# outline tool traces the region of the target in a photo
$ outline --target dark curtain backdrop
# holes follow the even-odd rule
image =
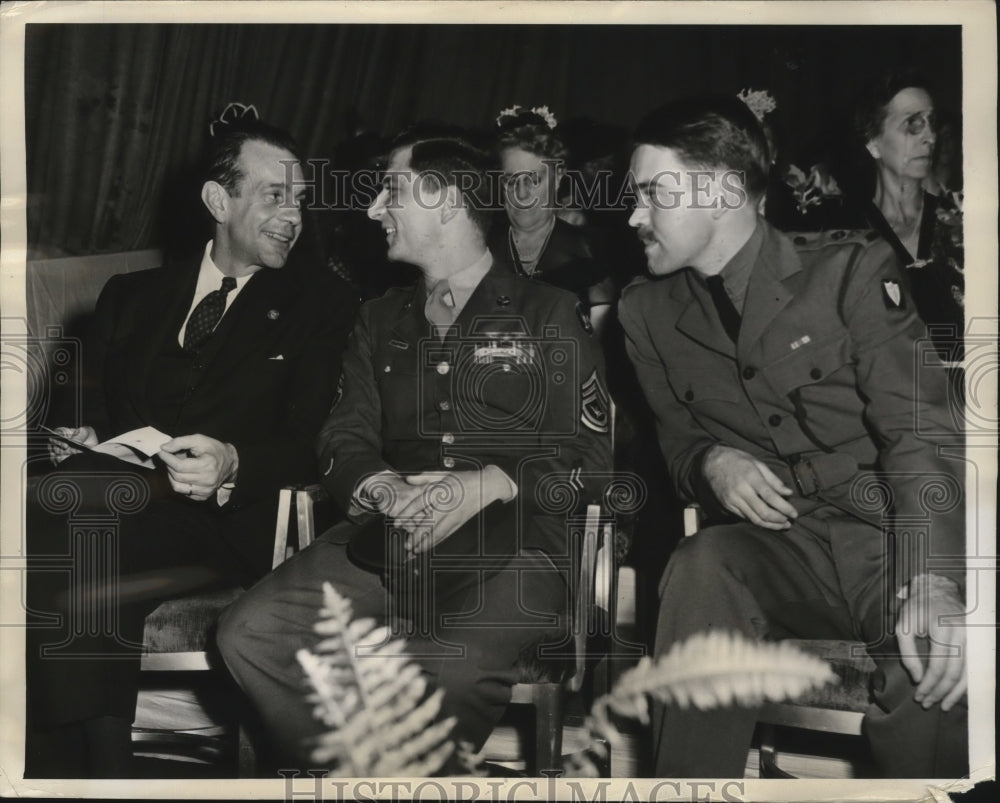
[[[941,108],[961,113],[960,31],[957,27],[605,26],[295,25],[33,25],[26,26],[26,124],[29,246],[33,255],[87,254],[171,245],[193,237],[197,161],[204,148],[208,121],[232,100],[255,104],[264,118],[291,131],[309,157],[333,157],[336,146],[362,130],[388,135],[416,119],[434,119],[485,129],[504,106],[547,104],[560,119],[586,119],[629,130],[645,112],[671,97],[708,90],[734,93],[745,87],[770,90],[780,106],[770,120],[786,160],[810,164],[841,137],[851,98],[874,71],[903,62],[927,68]]]

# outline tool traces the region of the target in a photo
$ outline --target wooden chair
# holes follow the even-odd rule
[[[840,681],[837,685],[810,690],[795,700],[778,703],[765,703],[758,717],[758,731],[760,742],[758,758],[761,778],[796,778],[778,766],[775,728],[779,726],[851,736],[861,736],[863,718],[869,702],[869,684],[876,665],[868,655],[862,642],[843,640],[788,640],[803,651],[817,656],[828,662]],[[684,536],[692,536],[700,527],[701,512],[697,505],[689,505],[684,512]]]
[[[168,600],[162,603],[146,618],[143,642],[146,650],[141,659],[141,670],[145,672],[203,672],[218,668],[219,660],[212,646],[214,627],[222,611],[242,594],[242,589],[235,587]],[[299,547],[304,547],[313,540],[312,501],[318,494],[319,486],[288,486],[280,490],[272,568],[276,567],[287,558],[289,515],[294,498],[296,511]],[[233,751],[221,736],[150,729],[133,729],[133,744],[146,746],[159,745],[189,753],[202,753],[215,757],[222,757]],[[253,750],[242,722],[237,722],[238,740],[236,747],[238,773],[240,777],[253,777],[256,766]]]

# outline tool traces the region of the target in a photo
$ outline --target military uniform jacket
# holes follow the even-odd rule
[[[411,288],[399,288],[363,305],[345,356],[340,395],[322,429],[318,450],[324,485],[347,511],[359,481],[382,471],[475,470],[495,463],[519,486],[517,498],[500,506],[505,512],[491,528],[473,519],[435,548],[448,554],[514,555],[523,547],[542,549],[551,555],[566,554],[566,494],[588,503],[608,479],[611,467],[608,406],[599,353],[570,293],[516,276],[497,264],[482,279],[443,341],[432,335],[424,314],[426,291],[422,281]]]
[[[792,463],[807,461],[798,494],[830,503],[877,526],[883,522],[884,499],[890,499],[897,517],[913,517],[929,523],[931,570],[964,583],[964,497],[958,471],[961,461],[940,456],[939,443],[957,444],[945,373],[906,294],[896,259],[886,243],[855,239],[835,241],[822,235],[798,248],[762,220],[764,238],[749,281],[737,345],[726,336],[704,282],[690,269],[657,279],[639,278],[626,289],[619,307],[627,348],[657,422],[660,445],[673,480],[682,497],[718,507],[700,471],[706,449],[718,443],[744,450],[770,467],[789,487],[797,488]],[[878,470],[880,492],[860,481],[876,479],[867,469]]]

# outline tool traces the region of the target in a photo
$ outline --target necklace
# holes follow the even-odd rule
[[[518,271],[524,275],[529,276],[533,275],[538,262],[546,247],[555,225],[555,218],[553,217],[550,222],[547,230],[539,248],[530,255],[524,254],[519,249],[517,240],[514,235],[514,228],[510,227],[508,231],[509,248]]]

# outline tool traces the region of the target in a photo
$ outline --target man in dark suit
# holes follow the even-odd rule
[[[488,161],[462,140],[415,137],[396,142],[381,191],[368,213],[385,230],[389,258],[418,265],[423,277],[414,287],[394,290],[364,305],[345,358],[340,397],[323,427],[318,446],[324,485],[352,519],[277,569],[228,610],[220,622],[218,643],[229,668],[260,710],[279,751],[298,766],[313,767],[310,739],[326,729],[313,715],[294,653],[319,641],[313,628],[322,604],[322,582],[327,581],[352,601],[354,616],[410,623],[409,646],[434,686],[445,689],[441,715],[458,717],[452,736],[480,748],[509,701],[519,656],[566,633],[568,524],[552,494],[555,482],[586,503],[610,470],[609,417],[598,352],[574,298],[569,292],[528,281],[494,265],[485,243],[486,212],[475,190],[484,190]]]
[[[630,222],[639,232],[653,279],[639,278],[624,293],[619,309],[629,353],[657,422],[660,444],[680,496],[698,502],[718,522],[680,543],[663,576],[655,648],[657,656],[699,631],[732,629],[753,638],[799,637],[864,639],[879,670],[865,727],[876,758],[888,777],[957,777],[967,772],[964,629],[965,535],[961,460],[945,458],[938,444],[961,444],[948,404],[945,370],[930,353],[919,372],[916,348],[927,332],[915,312],[891,249],[881,242],[820,237],[796,246],[758,217],[755,204],[766,184],[769,161],[765,137],[753,115],[736,99],[706,98],[675,102],[653,113],[639,126],[631,166],[639,197]],[[654,729],[657,776],[741,777],[757,713],[745,707],[704,712],[662,708]],[[892,544],[886,498],[901,529]]]
[[[164,598],[212,584],[250,583],[269,570],[278,491],[283,484],[315,480],[314,440],[335,393],[341,355],[355,312],[355,299],[343,283],[318,267],[288,260],[302,229],[301,194],[306,190],[294,144],[286,134],[252,118],[217,125],[201,198],[214,222],[214,237],[198,258],[108,280],[97,304],[94,335],[85,352],[84,426],[61,430],[70,442],[89,447],[129,430],[150,426],[170,436],[155,457],[155,471],[134,467],[113,457],[53,440],[50,453],[60,469],[41,481],[27,511],[29,548],[36,568],[28,577],[31,612],[60,614],[60,627],[31,627],[28,645],[28,772],[36,775],[113,777],[129,774],[131,722],[134,718],[144,617]],[[84,515],[119,515],[112,542],[95,547],[112,568],[108,577],[71,577],[65,572],[43,571],[47,559],[71,552],[73,522]],[[113,620],[72,636],[90,603]],[[77,501],[69,510],[60,500],[68,488]]]

